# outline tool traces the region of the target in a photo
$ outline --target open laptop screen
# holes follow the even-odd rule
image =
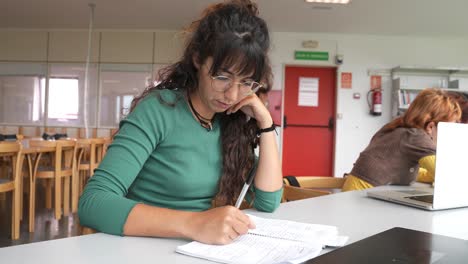
[[[453,123],[439,122],[437,126],[437,142],[436,159],[434,196],[433,207],[437,209],[452,208],[468,206],[468,193],[465,186],[468,186],[468,173],[466,169],[466,164],[468,161],[468,124]]]

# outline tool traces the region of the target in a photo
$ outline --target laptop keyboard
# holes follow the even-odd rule
[[[423,195],[421,196],[415,196],[405,197],[407,198],[418,201],[420,201],[431,204],[433,203],[433,195]]]

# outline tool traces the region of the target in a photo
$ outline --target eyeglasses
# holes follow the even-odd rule
[[[255,93],[259,89],[264,85],[254,81],[234,82],[230,77],[221,75],[217,75],[219,76],[211,76],[212,80],[212,88],[219,92],[224,92],[228,91],[235,83],[237,85],[241,93],[245,96]]]

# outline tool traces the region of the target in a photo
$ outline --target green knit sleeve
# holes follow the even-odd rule
[[[273,212],[278,208],[282,198],[283,188],[276,191],[272,192],[263,191],[257,188],[252,184],[251,190],[253,190],[254,194],[253,207],[259,211],[268,212]],[[257,168],[259,159],[258,156],[255,156],[255,162],[251,172],[249,173],[256,173]],[[250,204],[252,198],[248,196],[246,198]]]
[[[138,202],[126,198],[127,193],[149,156],[168,132],[170,125],[170,120],[165,116],[163,107],[153,93],[143,99],[129,116],[121,122],[119,132],[115,137],[104,158],[86,186],[80,198],[78,211],[80,222],[83,226],[87,226],[102,232],[113,234],[122,235],[124,225],[131,210]]]
[[[266,192],[254,187],[255,196],[254,200],[253,207],[260,211],[267,212],[272,212],[276,210],[279,206],[281,201],[283,190],[283,188],[273,192]]]

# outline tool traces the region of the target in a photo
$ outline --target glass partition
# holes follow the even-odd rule
[[[45,63],[0,63],[0,124],[27,125],[42,125],[44,116],[45,104],[45,78],[47,71],[47,67]]]
[[[150,85],[152,81],[152,64],[102,64],[100,71],[100,86],[101,90],[100,103],[100,118],[99,127],[117,127],[119,122],[128,112],[132,100],[136,96],[142,93],[146,87]]]

